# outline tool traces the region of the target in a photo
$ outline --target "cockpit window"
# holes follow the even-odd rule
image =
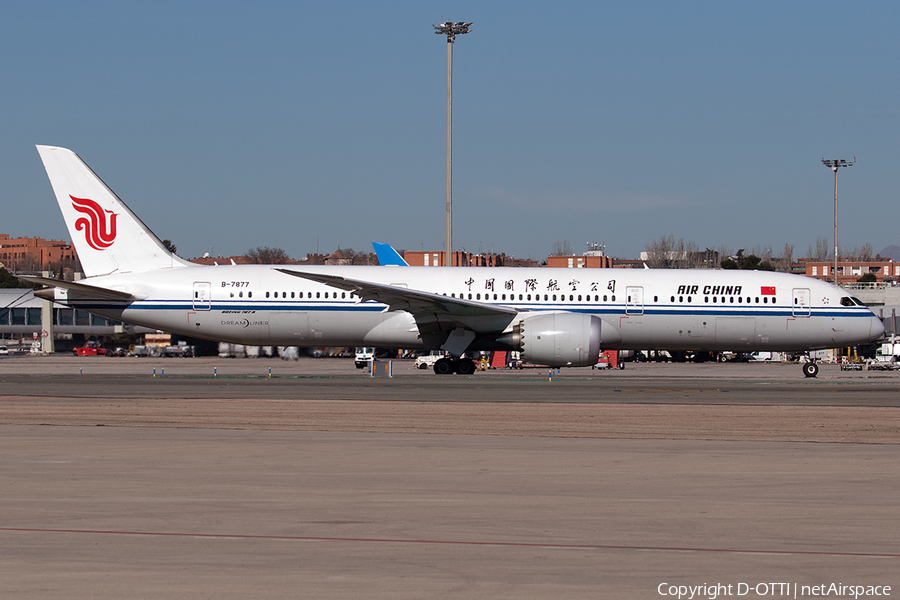
[[[856,305],[861,306],[865,306],[865,305],[862,301],[857,298],[853,297],[851,297],[851,298]]]
[[[851,306],[865,306],[860,300],[854,297],[841,297],[841,305],[850,307]]]

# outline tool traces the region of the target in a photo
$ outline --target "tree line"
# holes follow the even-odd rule
[[[749,248],[741,248],[735,252],[731,247],[721,246],[701,249],[695,242],[686,242],[682,239],[676,240],[673,235],[663,235],[646,245],[647,266],[651,268],[713,268],[782,271],[790,272],[794,260],[795,250],[792,244],[786,243],[780,255],[776,255],[770,245],[759,245]],[[880,256],[874,253],[871,244],[867,243],[860,247],[838,247],[839,260],[867,261],[880,260]],[[817,237],[815,247],[809,246],[806,258],[821,262],[834,258],[833,248],[827,237]]]

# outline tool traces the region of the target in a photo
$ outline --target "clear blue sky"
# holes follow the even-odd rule
[[[802,257],[819,236],[833,238],[833,175],[819,159],[858,157],[858,164],[840,173],[840,242],[848,246],[900,244],[898,205],[900,178],[898,43],[900,3],[892,2],[467,2],[7,2],[0,5],[0,233],[69,239],[33,144],[63,145],[76,151],[161,238],[173,239],[183,256],[241,254],[256,246],[282,247],[292,256],[349,247],[367,251],[373,239],[404,249],[442,249],[444,241],[446,41],[430,27],[443,19],[473,21],[472,33],[460,37],[454,47],[454,247],[544,258],[557,240],[569,240],[578,252],[590,241],[605,243],[611,256],[636,257],[649,241],[668,234],[709,247],[771,245],[777,255],[788,241]]]

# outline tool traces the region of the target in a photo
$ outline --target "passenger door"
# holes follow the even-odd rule
[[[211,306],[211,286],[210,282],[194,282],[193,287],[193,310],[210,310]]]
[[[643,294],[643,288],[639,286],[626,286],[626,302],[625,311],[627,315],[642,315],[644,311]]]
[[[810,290],[807,288],[794,288],[792,291],[792,309],[794,317],[809,317],[811,312],[810,305]]]

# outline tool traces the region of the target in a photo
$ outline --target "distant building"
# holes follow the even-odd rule
[[[849,260],[838,260],[838,285],[846,283],[855,283],[863,274],[874,273],[877,283],[900,281],[900,263],[888,260],[877,261]],[[806,276],[827,281],[834,281],[834,275],[833,271],[834,261],[818,261],[807,259],[800,259],[801,264],[804,264]]]
[[[452,266],[485,266],[489,267],[502,266],[501,255],[489,254],[477,254],[461,251],[454,251],[451,253],[452,259]],[[410,266],[445,266],[445,253],[442,251],[404,251],[404,258]]]
[[[7,234],[0,234],[0,260],[8,271],[15,272],[28,272],[53,271],[57,273],[64,269],[75,269],[77,262],[77,257],[74,247],[69,243],[62,240],[46,240],[42,238],[34,237],[13,238]]]
[[[220,265],[243,264],[248,264],[248,260],[246,256],[242,255],[235,255],[237,256],[221,257],[223,256],[213,257],[207,256],[188,259],[190,262],[201,265],[211,266],[215,264]]]
[[[553,268],[612,268],[612,258],[601,255],[574,255],[572,256],[549,256],[547,259],[547,266]]]
[[[351,256],[339,249],[338,250],[324,258],[324,264],[328,266],[345,265],[351,265],[353,261]]]

